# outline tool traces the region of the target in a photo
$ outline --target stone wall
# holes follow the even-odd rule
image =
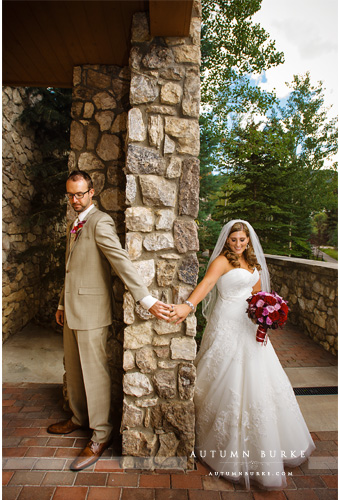
[[[2,212],[3,222],[3,234],[2,238],[3,250],[3,340],[7,339],[10,335],[19,331],[33,318],[38,311],[40,300],[40,275],[39,260],[36,256],[23,262],[18,261],[18,256],[32,245],[40,242],[42,231],[41,227],[29,225],[29,217],[31,210],[31,201],[35,193],[32,183],[32,176],[29,172],[29,166],[33,163],[42,161],[41,154],[35,142],[34,133],[21,123],[19,118],[26,105],[28,97],[25,89],[21,88],[3,87],[3,134],[2,138],[3,156],[3,208]]]
[[[60,271],[64,264],[64,253],[62,249],[66,224],[66,219],[38,214],[37,204],[41,205],[41,197],[47,200],[45,209],[60,201],[42,182],[36,166],[44,163],[41,144],[30,127],[21,121],[21,113],[35,100],[39,100],[39,95],[33,97],[28,89],[4,87],[3,92],[3,340],[18,332],[31,320],[57,329],[55,314],[63,277]]]
[[[126,224],[127,228],[126,247],[135,265],[144,278],[153,295],[168,303],[180,303],[188,297],[197,281],[198,263],[196,252],[199,246],[195,219],[198,214],[199,192],[199,128],[200,80],[199,72],[200,56],[200,12],[195,10],[192,18],[190,36],[186,38],[150,38],[146,13],[134,15],[132,30],[130,108],[127,121],[126,186]],[[189,457],[194,447],[194,414],[193,395],[195,379],[194,359],[196,354],[196,319],[192,314],[183,324],[175,325],[154,319],[139,306],[134,304],[131,293],[124,292],[124,320],[129,326],[125,329],[123,366],[125,371],[123,383],[124,397],[123,416],[121,425],[123,454],[131,456],[125,458],[124,466],[132,466],[139,463],[134,457],[153,457],[155,466],[176,462],[176,456]],[[189,459],[188,468],[193,465]]]
[[[87,171],[93,180],[95,192],[94,201],[98,208],[112,216],[123,245],[125,240],[125,200],[126,180],[124,172],[127,112],[129,108],[130,69],[113,66],[86,65],[74,68],[73,78],[72,113],[72,119],[70,137],[72,151],[69,157],[69,170],[79,169]],[[108,343],[108,351],[111,371],[112,389],[112,406],[115,431],[118,434],[121,420],[122,398],[122,380],[123,372],[122,365],[123,353],[123,303],[124,285],[116,275],[113,281],[113,287],[115,303],[115,317]],[[75,219],[75,214],[70,207],[68,213],[68,218]]]
[[[266,257],[272,281],[272,289],[288,300],[290,309],[289,316],[291,323],[302,328],[304,332],[327,350],[336,355],[338,350],[338,265],[329,263],[302,259],[268,255]]]

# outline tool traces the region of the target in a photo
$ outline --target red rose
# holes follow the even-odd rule
[[[280,319],[280,315],[278,311],[274,311],[274,312],[269,314],[270,319],[273,321],[278,321]]]
[[[286,316],[288,313],[288,306],[284,303],[281,304],[281,309]]]
[[[278,321],[279,326],[282,326],[287,320],[287,315],[280,315],[280,317]]]
[[[260,318],[262,316],[263,308],[257,308],[255,312],[255,316],[258,318]]]
[[[266,296],[264,300],[265,300],[265,302],[269,305],[275,305],[277,301],[276,300],[274,297],[270,296]]]

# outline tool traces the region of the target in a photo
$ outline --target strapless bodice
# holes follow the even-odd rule
[[[260,277],[257,269],[255,269],[253,273],[245,269],[241,268],[234,268],[223,275],[219,278],[216,284],[219,296],[223,299],[226,300],[230,298],[242,297],[242,296],[251,294],[252,289],[258,281]]]

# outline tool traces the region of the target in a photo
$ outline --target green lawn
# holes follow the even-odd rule
[[[334,249],[322,248],[320,246],[321,251],[322,251],[331,257],[337,260],[338,260],[338,250]]]

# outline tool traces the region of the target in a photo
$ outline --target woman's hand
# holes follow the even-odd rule
[[[171,307],[172,309],[170,313],[170,319],[166,320],[169,322],[175,322],[175,324],[178,324],[184,321],[189,314],[192,310],[191,307],[186,304],[174,305],[172,303]]]

